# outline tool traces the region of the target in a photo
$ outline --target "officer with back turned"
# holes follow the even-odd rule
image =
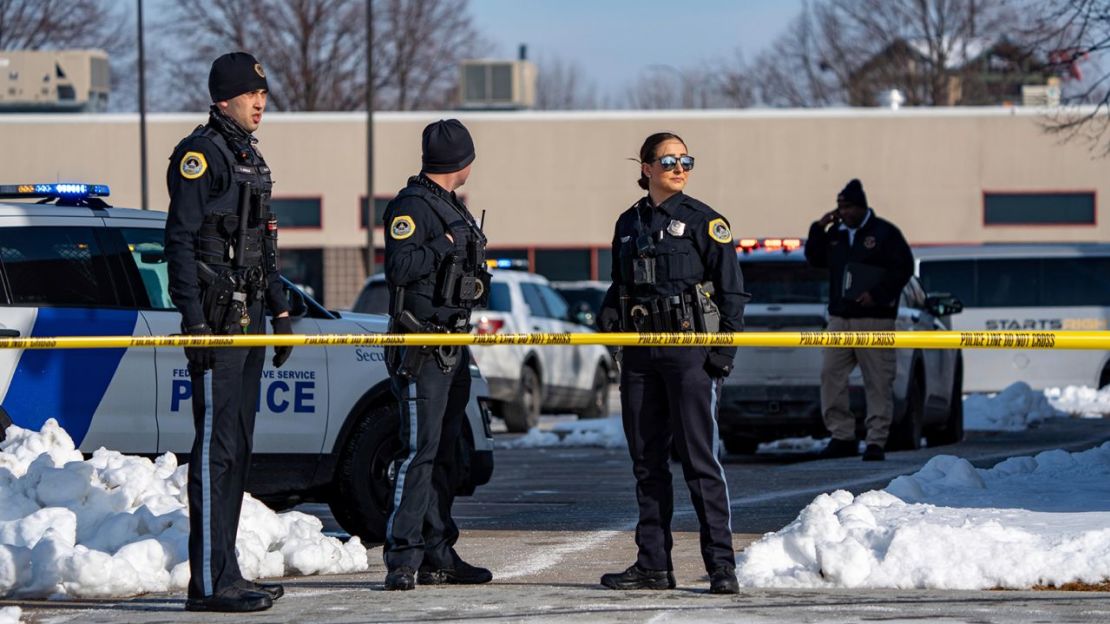
[[[264,312],[271,314],[274,333],[292,333],[289,307],[280,281],[277,248],[277,222],[269,207],[272,180],[252,133],[259,127],[269,91],[263,68],[252,55],[238,51],[215,59],[208,79],[212,103],[208,124],[198,127],[173,150],[167,175],[170,199],[165,242],[171,298],[182,315],[182,330],[187,335],[232,335],[265,333]],[[192,611],[255,611],[267,609],[283,592],[281,585],[252,583],[242,577],[236,557],[236,537],[250,457],[265,348],[185,348],[193,391],[194,442],[192,446],[188,472],[190,578],[186,609]],[[272,364],[279,368],[289,357],[292,347],[277,347]]]
[[[454,492],[453,478],[456,447],[470,394],[470,351],[457,347],[388,347],[387,366],[391,375],[392,387],[400,405],[400,431],[403,452],[397,472],[392,509],[387,523],[384,555],[387,571],[385,590],[412,590],[418,580],[421,585],[489,583],[491,572],[464,562],[453,548],[460,534],[451,514]],[[383,220],[386,230],[385,273],[391,296],[391,333],[469,333],[471,310],[485,304],[489,290],[489,276],[485,261],[486,239],[479,225],[454,191],[467,182],[475,155],[472,137],[457,119],[434,122],[423,130],[422,169],[388,206]]]

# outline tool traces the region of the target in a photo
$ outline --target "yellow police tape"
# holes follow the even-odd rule
[[[1057,349],[1110,350],[1110,331],[985,331],[977,332],[947,331],[915,332],[893,331],[889,332],[754,332],[732,333],[621,333],[446,334],[246,335],[224,336],[98,336],[22,338],[0,338],[0,349],[71,349],[172,347],[329,346],[419,346],[442,345],[482,346],[509,345],[563,346],[568,345],[640,346],[701,346],[841,348],[986,349]]]

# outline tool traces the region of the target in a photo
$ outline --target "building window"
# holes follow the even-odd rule
[[[291,282],[297,285],[315,300],[324,305],[324,288],[323,249],[281,249],[279,253],[281,273]]]
[[[591,278],[591,249],[541,249],[535,249],[535,265],[533,271],[542,275],[553,281],[587,280]]]
[[[984,196],[984,225],[1096,225],[1096,204],[1094,192],[1007,193],[987,192]]]
[[[386,208],[393,197],[374,197],[374,227],[382,226]],[[362,229],[367,229],[367,219],[368,215],[367,208],[367,199],[363,196],[360,200],[360,225]]]
[[[279,227],[288,228],[320,228],[322,224],[322,199],[318,198],[271,198],[271,209],[278,219]]]

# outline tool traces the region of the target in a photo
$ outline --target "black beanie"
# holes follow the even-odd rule
[[[269,90],[265,74],[261,65],[251,54],[244,52],[235,52],[222,55],[213,62],[208,81],[210,94],[213,102],[226,101],[242,94],[260,89]]]
[[[456,119],[449,119],[431,123],[423,130],[422,145],[422,170],[427,173],[450,173],[462,170],[475,159],[475,148],[470,134],[463,124]]]
[[[858,207],[866,209],[869,208],[865,192],[859,179],[852,179],[838,195],[838,199]]]

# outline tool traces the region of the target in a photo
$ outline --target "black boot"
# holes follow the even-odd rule
[[[388,572],[384,582],[384,589],[388,591],[393,591],[397,590],[404,591],[415,589],[414,569],[406,566],[403,566]]]
[[[722,566],[713,570],[710,575],[710,587],[709,592],[713,594],[739,594],[739,588],[738,581],[734,569],[726,566]]]
[[[244,579],[242,579],[234,584],[235,587],[244,590],[257,592],[266,594],[270,597],[272,601],[276,601],[284,595],[284,590],[282,585],[274,583],[270,584],[264,583],[259,583]]]
[[[203,597],[191,597],[187,599],[185,606],[186,611],[233,612],[250,612],[268,609],[272,606],[272,600],[269,595],[259,592],[245,590],[233,585],[211,596]]]
[[[832,458],[853,457],[858,455],[858,442],[855,440],[843,440],[832,438],[826,447],[819,455],[823,458]]]
[[[862,459],[864,461],[885,461],[885,454],[884,450],[881,446],[874,444],[868,444],[863,454]]]
[[[453,568],[434,569],[422,566],[416,580],[422,585],[461,584],[466,585],[490,583],[493,577],[490,570],[472,565],[457,558]]]
[[[647,589],[660,590],[676,588],[676,582],[672,571],[666,570],[645,570],[634,564],[623,572],[606,574],[601,577],[601,584],[607,588],[621,590]]]

